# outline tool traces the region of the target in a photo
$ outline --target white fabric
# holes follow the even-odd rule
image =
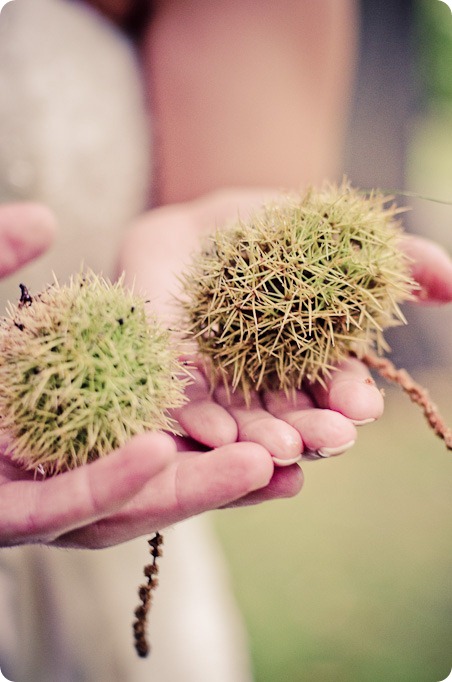
[[[221,554],[206,519],[197,518],[185,522],[164,532],[164,554],[160,560],[159,586],[154,594],[149,620],[149,635],[152,651],[148,659],[139,659],[134,651],[132,632],[133,610],[138,605],[137,588],[143,581],[143,566],[151,560],[144,537],[103,551],[65,550],[31,546],[0,550],[0,670],[14,682],[242,682],[250,679],[243,628],[230,592]]]
[[[83,264],[112,275],[118,242],[124,226],[145,207],[150,179],[150,146],[137,66],[128,43],[94,12],[64,0],[14,0],[0,13],[0,201],[34,199],[43,201],[55,210],[61,225],[57,241],[50,254],[0,285],[0,305],[18,296],[18,281],[24,281],[31,291],[41,289],[51,278],[53,270],[63,281]],[[193,519],[165,533],[165,553],[161,561],[161,583],[155,595],[151,618],[152,655],[146,660],[138,659],[133,649],[131,626],[144,564],[150,560],[144,538],[103,551],[67,551],[34,546],[0,550],[0,670],[15,682],[242,682],[251,679],[241,622],[230,594],[220,552],[204,519]]]
[[[137,65],[128,43],[92,10],[66,0],[15,0],[2,10],[0,24],[0,200],[36,199],[48,204],[55,210],[60,222],[60,230],[55,247],[44,260],[27,268],[21,276],[33,290],[47,282],[53,270],[62,278],[79,269],[82,261],[95,269],[111,270],[121,229],[145,206],[150,176],[149,162],[151,151]],[[9,278],[8,295],[17,296],[17,275]]]

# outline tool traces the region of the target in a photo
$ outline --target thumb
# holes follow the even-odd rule
[[[416,292],[418,300],[427,303],[446,303],[452,301],[452,260],[442,247],[431,240],[413,235],[409,235],[404,238],[402,245],[404,252],[413,260],[412,269],[412,275],[420,286],[420,291]]]
[[[56,229],[56,220],[52,212],[44,205],[32,202],[0,204],[0,277],[5,277],[46,251],[52,242]]]

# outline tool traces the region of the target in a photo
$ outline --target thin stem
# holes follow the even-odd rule
[[[452,451],[452,429],[447,426],[436,405],[432,402],[426,389],[414,381],[408,372],[404,369],[397,369],[393,363],[386,358],[381,358],[371,354],[367,354],[362,359],[365,364],[370,368],[377,370],[380,375],[388,381],[398,384],[408,395],[412,401],[420,406],[430,426],[439,438],[444,440],[447,448]]]

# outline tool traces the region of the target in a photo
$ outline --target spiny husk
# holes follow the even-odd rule
[[[196,340],[201,354],[208,358],[213,385],[220,381],[234,390],[241,389],[248,401],[251,390],[300,388],[303,381],[322,380],[337,363],[352,353],[360,357],[373,348],[380,352],[387,349],[383,329],[406,321],[398,304],[411,298],[415,284],[410,278],[408,261],[399,248],[401,228],[395,217],[399,210],[378,192],[366,196],[344,182],[340,187],[329,186],[318,191],[310,190],[303,196],[289,196],[280,202],[267,204],[246,223],[239,220],[232,225],[215,233],[201,252],[194,256],[191,267],[182,277],[184,292],[182,303],[190,332]]]
[[[160,326],[156,319],[148,319],[143,298],[127,290],[121,280],[113,284],[89,271],[73,278],[67,286],[61,286],[56,282],[42,293],[28,300],[22,297],[20,305],[10,305],[0,327],[0,428],[8,436],[10,456],[25,468],[49,475],[73,468],[105,455],[126,442],[131,436],[149,430],[165,429],[174,430],[174,425],[166,410],[182,404],[186,373],[181,368],[167,331]]]

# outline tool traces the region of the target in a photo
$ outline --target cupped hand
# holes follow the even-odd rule
[[[284,470],[274,467],[271,456],[262,446],[254,443],[234,443],[205,451],[188,438],[172,438],[164,434],[148,434],[134,439],[119,453],[107,456],[104,460],[83,467],[79,470],[55,477],[55,484],[59,478],[63,487],[64,477],[81,476],[82,502],[84,489],[86,494],[86,522],[81,519],[79,507],[76,511],[78,519],[72,530],[68,528],[57,536],[45,538],[47,543],[68,547],[102,548],[159,530],[182,520],[213,509],[257,503],[264,500],[295,495],[301,488],[303,481],[302,473],[297,464]],[[125,477],[128,487],[131,482],[138,487],[127,500],[124,495],[115,508],[114,498],[123,484],[121,476]],[[119,458],[111,466],[117,472],[116,485],[113,480],[102,491],[110,458]],[[93,514],[92,493],[93,489],[97,496],[95,500],[97,516]],[[111,494],[107,509],[105,505],[109,489]],[[127,462],[131,463],[133,468],[127,473]],[[95,471],[102,464],[105,471]],[[135,481],[134,476],[139,477],[140,487]],[[105,510],[99,510],[99,499]],[[95,475],[95,481],[89,482],[90,477]],[[41,484],[53,483],[53,479]],[[121,461],[125,456],[128,462]]]
[[[163,529],[168,525],[204,511],[230,505],[295,494],[301,488],[302,476],[298,467],[292,467],[282,480],[275,470],[270,454],[257,444],[230,442],[207,453],[201,444],[156,433],[135,437],[127,445],[103,459],[75,470],[47,479],[43,479],[23,470],[6,455],[7,435],[3,434],[0,446],[0,547],[30,543],[97,548],[117,544],[140,535]],[[55,221],[50,211],[37,203],[0,205],[0,275],[5,276],[45,251],[52,241],[55,230]],[[223,417],[227,419],[227,412],[222,410]]]
[[[134,440],[117,452],[94,463],[44,480],[22,469],[5,454],[7,442],[3,442],[0,447],[0,547],[32,543],[52,544],[65,534],[77,528],[91,525],[100,519],[117,511],[135,495],[173,459],[175,450],[174,444],[169,437],[161,434],[151,434]]]
[[[267,393],[253,396],[250,408],[246,407],[239,393],[227,396],[221,388],[212,395],[200,365],[195,362],[194,381],[187,391],[189,402],[174,415],[186,432],[195,440],[209,447],[218,447],[237,440],[257,443],[268,450],[277,465],[291,464],[301,458],[323,458],[346,452],[354,443],[357,436],[356,427],[373,422],[383,414],[383,398],[367,367],[357,359],[350,358],[339,365],[324,385],[315,384],[303,391],[298,391],[291,400],[283,392]],[[124,244],[121,266],[150,295],[153,308],[171,321],[171,295],[179,293],[178,276],[188,264],[192,253],[199,248],[200,241],[213,229],[239,216],[243,219],[258,206],[278,193],[268,190],[231,189],[213,193],[192,202],[165,207],[151,211],[140,218],[131,229]],[[402,246],[413,261],[413,275],[420,285],[419,299],[435,302],[452,300],[452,264],[446,253],[437,244],[418,237],[406,236]]]
[[[325,387],[316,386],[305,392],[297,392],[294,400],[290,400],[282,393],[254,395],[250,408],[246,407],[238,392],[229,398],[221,388],[212,395],[200,364],[194,359],[193,382],[187,389],[188,403],[174,415],[187,434],[196,441],[211,448],[240,441],[259,444],[268,451],[277,465],[289,465],[299,460],[301,456],[322,458],[342,453],[351,447],[356,439],[356,426],[373,421],[383,413],[383,400],[366,367],[357,360],[346,361],[332,376]],[[215,192],[195,201],[154,209],[139,218],[128,232],[121,250],[119,270],[126,272],[126,279],[150,296],[152,307],[169,325],[174,324],[174,298],[180,293],[178,277],[189,263],[192,253],[197,250],[202,239],[215,228],[239,217],[244,219],[259,206],[277,193],[268,189],[262,190],[233,189]]]
[[[305,391],[296,391],[293,397],[287,397],[283,391],[255,393],[251,396],[251,405],[246,405],[243,396],[238,392],[232,393],[219,386],[212,394],[201,364],[190,370],[194,381],[187,388],[188,403],[174,411],[173,415],[188,435],[197,441],[209,447],[217,447],[237,440],[258,443],[270,453],[277,466],[287,466],[302,459],[325,458],[340,454],[351,448],[357,437],[356,426],[372,422],[383,413],[383,398],[365,366],[357,360],[351,359],[342,364],[331,376],[324,387],[317,383]]]
[[[305,457],[325,457],[338,454],[349,448],[356,438],[356,426],[377,419],[383,410],[382,398],[364,365],[354,358],[341,364],[325,386],[315,385],[305,392],[297,392],[291,401],[281,392],[253,395],[251,407],[246,407],[238,394],[229,399],[220,388],[212,396],[200,364],[193,369],[193,382],[188,389],[190,400],[176,415],[188,437],[177,437],[156,433],[136,437],[118,451],[85,467],[45,480],[40,480],[21,470],[0,452],[0,544],[4,546],[27,543],[44,543],[62,546],[98,548],[113,545],[163,528],[178,521],[211,509],[255,503],[296,494],[303,484],[302,471],[294,463],[302,452]],[[163,286],[174,288],[175,275],[170,266],[180,265],[187,254],[179,245],[195,247],[200,233],[214,215],[224,217],[234,193],[213,196],[189,206],[170,207],[147,215],[131,237],[124,260],[143,262],[143,270],[135,269],[138,287],[142,288],[148,277],[162,286],[153,289],[161,306],[164,299]],[[8,216],[4,206],[0,210],[0,240],[12,250],[11,255],[0,263],[0,271],[5,273],[42,251],[51,240],[54,229],[52,217],[38,206],[16,206]],[[406,249],[414,260],[413,272],[424,293],[422,300],[447,301],[452,299],[452,264],[440,248],[425,240],[406,238]],[[234,199],[235,210],[251,200],[247,193],[240,192]],[[166,237],[171,237],[174,248],[167,251]],[[39,227],[38,231],[31,229],[31,216]],[[168,227],[176,222],[176,238]],[[22,230],[12,230],[13,225],[22,225]],[[155,243],[155,234],[164,236]],[[160,259],[166,252],[166,262]]]
[[[148,433],[131,439],[124,447],[97,461],[71,471],[43,479],[21,469],[0,449],[0,510],[0,547],[32,543],[92,549],[110,546],[162,529],[174,523],[206,511],[226,506],[255,503],[264,499],[293,495],[302,487],[302,474],[297,466],[289,467],[282,479],[274,466],[269,453],[261,446],[251,443],[233,443],[205,453],[186,440],[159,433]]]

